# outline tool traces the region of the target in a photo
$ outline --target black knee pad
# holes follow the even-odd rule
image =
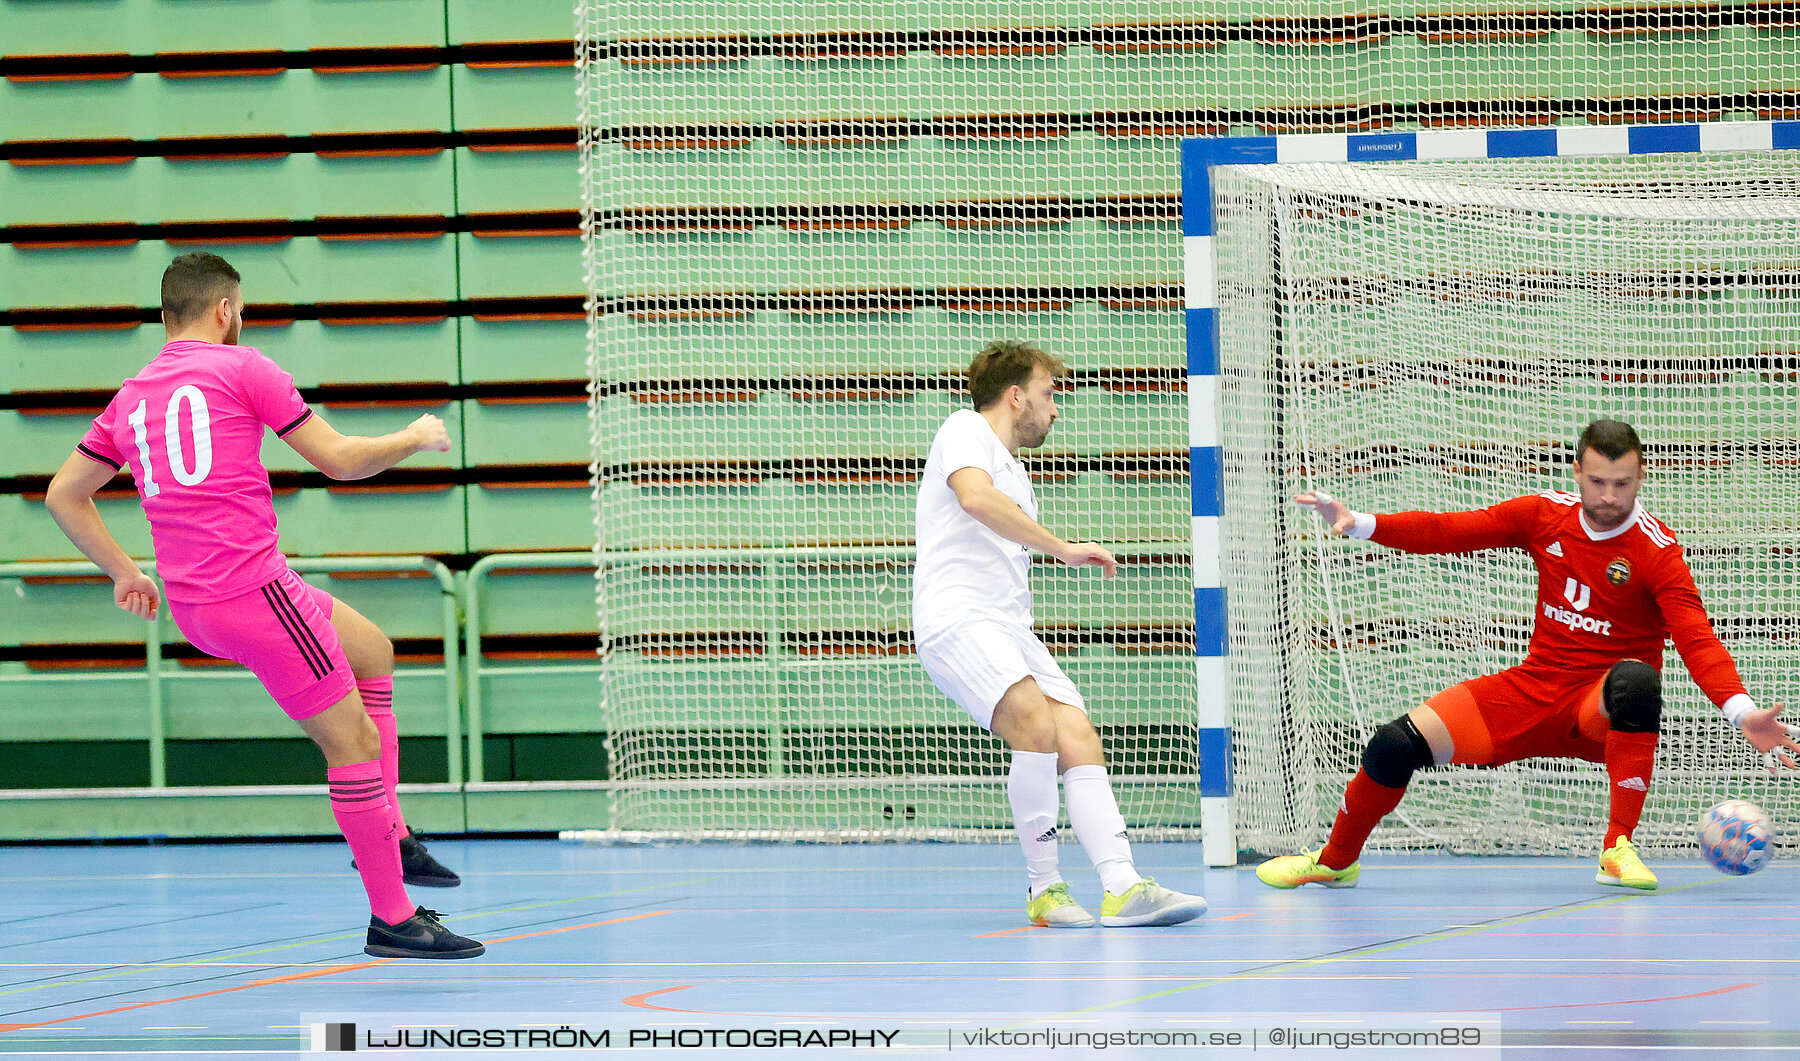
[[[1433,766],[1435,762],[1430,746],[1409,717],[1403,717],[1376,728],[1363,754],[1361,767],[1371,780],[1385,787],[1405,788],[1416,769]]]
[[[1603,704],[1613,730],[1628,733],[1659,733],[1662,702],[1660,675],[1656,669],[1638,660],[1628,659],[1615,664],[1609,671],[1603,684]]]

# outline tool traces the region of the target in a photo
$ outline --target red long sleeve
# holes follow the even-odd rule
[[[1480,510],[1446,513],[1406,512],[1377,515],[1372,540],[1379,544],[1413,553],[1458,553],[1505,547],[1525,547],[1531,527],[1536,524],[1539,506],[1535,496],[1515,498]]]
[[[1677,546],[1665,563],[1653,591],[1669,635],[1694,681],[1715,705],[1721,705],[1733,695],[1747,692],[1733,659],[1717,637],[1681,550]]]
[[[1414,553],[1457,553],[1516,546],[1531,555],[1538,572],[1538,597],[1526,663],[1574,674],[1599,674],[1622,659],[1638,659],[1660,668],[1666,643],[1672,640],[1697,685],[1717,704],[1746,691],[1733,659],[1716,636],[1680,546],[1669,529],[1640,508],[1625,524],[1604,532],[1590,531],[1582,517],[1578,495],[1552,491],[1513,499],[1479,510],[1453,513],[1408,512],[1376,515],[1373,542]]]

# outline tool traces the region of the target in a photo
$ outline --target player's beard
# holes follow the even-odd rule
[[[1020,448],[1034,448],[1043,444],[1047,437],[1053,421],[1046,421],[1040,426],[1033,423],[1023,423],[1019,425],[1021,430]]]
[[[222,339],[222,345],[237,345],[241,334],[242,320],[241,311],[235,313]]]
[[[1598,531],[1607,531],[1617,528],[1629,515],[1631,509],[1617,508],[1603,509],[1583,504],[1583,512],[1590,527]]]

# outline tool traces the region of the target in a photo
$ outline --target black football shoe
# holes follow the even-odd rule
[[[413,886],[441,888],[458,887],[461,882],[458,875],[437,861],[418,838],[410,832],[399,841],[404,883]],[[357,867],[354,858],[351,863],[352,869]]]
[[[381,957],[433,959],[459,959],[475,957],[486,952],[483,944],[453,933],[439,922],[437,912],[418,906],[412,916],[397,925],[390,925],[371,915],[364,951],[368,954]]]
[[[424,887],[447,888],[460,886],[461,881],[459,876],[432,857],[423,842],[410,832],[399,840],[404,884]]]

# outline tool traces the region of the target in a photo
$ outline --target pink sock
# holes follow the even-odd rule
[[[357,680],[356,685],[367,713],[379,732],[381,751],[381,771],[386,795],[393,809],[399,836],[406,836],[409,832],[397,795],[398,769],[398,752],[397,724],[392,708],[393,675],[385,675]]]
[[[379,760],[327,768],[327,775],[333,814],[350,847],[369,898],[372,914],[391,925],[412,917],[415,907],[404,889],[398,843],[399,836],[384,788]]]

